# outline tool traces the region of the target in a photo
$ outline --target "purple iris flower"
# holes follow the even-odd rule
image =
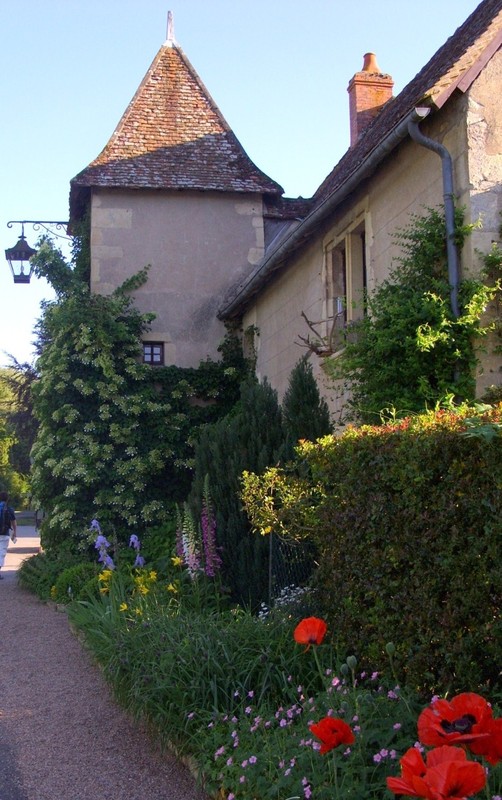
[[[110,547],[110,543],[107,541],[106,537],[101,534],[99,534],[96,539],[95,544],[95,549],[99,549],[106,548]]]

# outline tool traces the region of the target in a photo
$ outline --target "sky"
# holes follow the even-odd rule
[[[477,0],[356,0],[136,0],[2,0],[0,4],[0,291],[0,366],[10,364],[10,355],[20,362],[33,362],[33,330],[40,313],[40,302],[53,299],[52,289],[44,280],[33,277],[30,284],[14,284],[3,251],[17,242],[21,226],[6,227],[9,220],[68,220],[69,181],[98,155],[107,142],[166,37],[168,9],[173,13],[175,38],[253,162],[284,188],[287,197],[310,196],[349,147],[348,84],[353,74],[361,69],[365,52],[375,52],[381,71],[392,75],[396,95],[478,5]],[[40,234],[25,226],[26,241],[34,247]],[[60,238],[56,242],[69,259],[69,242]]]

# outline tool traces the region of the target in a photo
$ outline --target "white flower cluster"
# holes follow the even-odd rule
[[[292,584],[281,589],[278,595],[274,600],[271,608],[262,602],[260,605],[260,610],[258,614],[258,618],[263,620],[267,618],[271,612],[277,609],[287,612],[293,607],[305,600],[313,591],[308,587],[302,587]]]

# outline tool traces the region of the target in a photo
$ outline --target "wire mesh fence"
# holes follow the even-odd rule
[[[272,607],[279,597],[287,590],[292,591],[307,584],[315,565],[315,551],[312,543],[305,541],[299,541],[282,537],[277,534],[270,534],[269,553],[268,606]]]

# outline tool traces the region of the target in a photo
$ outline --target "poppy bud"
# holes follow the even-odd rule
[[[396,650],[395,646],[393,642],[388,642],[385,647],[386,651],[389,656],[393,656],[394,655]]]
[[[357,660],[355,656],[351,655],[347,657],[346,661],[347,665],[351,671],[354,671],[357,665]]]

